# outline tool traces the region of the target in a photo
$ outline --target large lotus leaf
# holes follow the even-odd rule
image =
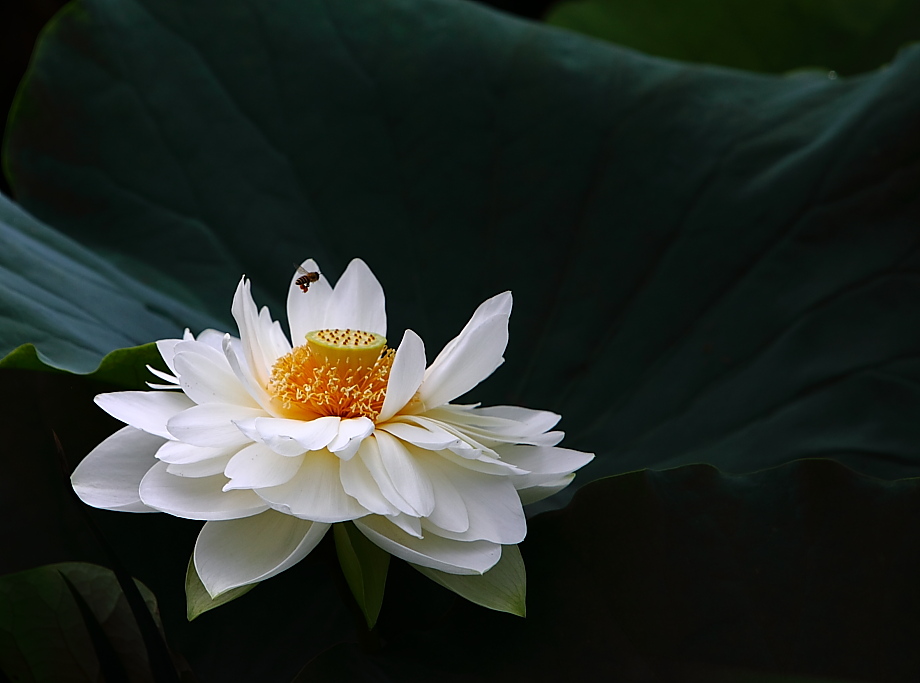
[[[378,627],[386,645],[373,658],[342,645],[320,656],[304,669],[300,681],[333,681],[336,662],[356,680],[391,681],[668,681],[744,683],[879,681],[912,683],[920,674],[917,574],[920,569],[920,479],[886,482],[862,476],[830,461],[811,459],[748,475],[729,475],[699,464],[661,472],[637,472],[597,481],[581,489],[569,507],[534,518],[522,549],[528,572],[527,619],[483,610],[459,600],[451,611],[434,615],[413,604],[381,615]],[[403,598],[400,572],[393,570],[387,600]]]
[[[821,74],[774,77],[663,61],[455,0],[295,1],[256,3],[239,0],[78,0],[63,11],[44,33],[11,119],[4,162],[19,200],[33,213],[89,246],[132,263],[160,269],[198,295],[211,314],[226,317],[226,302],[242,271],[254,278],[258,300],[280,310],[294,261],[311,255],[335,278],[352,256],[364,256],[386,287],[393,338],[410,325],[423,336],[431,358],[484,297],[509,288],[516,294],[507,364],[469,399],[553,409],[563,414],[569,445],[599,454],[577,481],[634,469],[703,461],[731,471],[750,471],[798,457],[831,455],[865,472],[891,478],[920,474],[916,353],[920,343],[920,280],[917,276],[920,208],[920,89],[915,88],[920,50],[907,50],[888,68],[859,78],[830,80]]]
[[[782,2],[749,2],[745,0],[561,0],[545,16],[549,23],[664,57],[770,72],[781,72],[804,67],[823,67],[847,75],[864,72],[889,62],[904,43],[920,40],[920,6],[911,0],[786,0]]]
[[[171,295],[161,278],[151,278],[149,284],[123,273],[104,259],[67,237],[44,225],[0,193],[0,362],[0,367],[65,370],[127,385],[143,384],[139,374],[145,363],[157,361],[158,355],[154,346],[119,350],[145,344],[159,338],[180,336],[185,326],[202,327],[213,319]]]

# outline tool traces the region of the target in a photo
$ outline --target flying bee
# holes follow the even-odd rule
[[[320,276],[318,272],[312,272],[308,271],[301,266],[297,266],[297,272],[301,274],[301,276],[295,280],[295,284],[300,287],[300,288],[303,293],[307,293],[311,283],[318,281]]]

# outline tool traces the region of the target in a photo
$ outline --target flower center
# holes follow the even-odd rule
[[[346,418],[363,416],[375,420],[382,407],[395,351],[386,347],[386,339],[378,334],[355,330],[326,329],[307,333],[305,345],[296,347],[291,352],[277,360],[272,369],[268,390],[285,410],[298,414],[309,413]]]

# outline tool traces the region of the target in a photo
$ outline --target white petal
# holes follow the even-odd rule
[[[340,418],[335,416],[328,416],[310,420],[298,420],[262,417],[236,422],[238,428],[255,441],[263,443],[280,455],[293,456],[301,455],[306,451],[319,450],[326,447],[338,434]]]
[[[224,474],[232,480],[223,487],[225,491],[235,489],[251,489],[275,486],[286,483],[294,477],[301,466],[303,456],[286,457],[273,452],[269,447],[259,443],[255,443],[242,449],[230,459]]]
[[[502,475],[515,474],[526,474],[528,470],[523,470],[515,465],[503,462],[499,457],[498,453],[484,446],[469,435],[465,435],[453,425],[429,419],[423,415],[416,416],[403,416],[398,419],[404,422],[421,427],[434,434],[445,433],[454,436],[458,441],[446,444],[446,448],[437,448],[437,441],[427,443],[421,438],[417,438],[410,432],[399,435],[406,442],[427,450],[435,450],[445,457],[469,469],[486,473]],[[389,431],[389,426],[400,423],[391,423],[381,425],[379,429]]]
[[[432,512],[435,502],[433,487],[425,471],[407,449],[406,444],[384,432],[377,432],[375,436],[379,450],[381,460],[397,492],[414,509],[414,516],[427,516]]]
[[[398,492],[384,466],[376,439],[370,438],[363,441],[354,460],[360,460],[375,482],[387,502],[401,512],[416,516],[418,516],[417,512]],[[341,466],[345,468],[345,460]]]
[[[319,280],[309,286],[308,292],[302,292],[295,282],[302,274],[298,270],[292,278],[288,293],[287,304],[288,319],[291,330],[292,341],[295,346],[304,344],[307,333],[324,328],[326,313],[332,293],[332,287],[326,278],[321,275]],[[302,268],[308,272],[314,272],[321,273],[320,268],[312,258],[302,262]]]
[[[439,528],[450,532],[461,533],[468,531],[470,527],[470,519],[465,501],[451,480],[449,474],[445,472],[445,468],[437,467],[426,467],[426,472],[432,484],[436,503],[428,519]],[[428,457],[440,457],[434,455]]]
[[[260,514],[241,519],[222,521],[209,521],[203,526],[195,546],[194,559],[196,571],[212,598],[233,588],[265,580],[291,567],[308,555],[324,536],[330,525],[298,519],[269,510]]]
[[[390,425],[398,426],[392,432],[404,440],[427,450],[442,450],[447,447],[459,454],[471,457],[476,457],[472,454],[464,451],[485,451],[495,456],[493,451],[478,441],[475,437],[464,432],[464,428],[441,420],[430,419],[428,415],[437,411],[428,411],[420,415],[403,415],[398,417],[396,421],[380,426],[389,430]],[[406,428],[400,425],[419,428],[421,432]]]
[[[439,456],[463,468],[473,471],[491,475],[504,476],[527,474],[527,472],[510,463],[506,463],[500,460],[495,459],[483,453],[474,453],[475,457],[466,457],[466,455],[459,455],[454,451],[447,449],[448,450],[438,451]]]
[[[526,534],[526,520],[520,499],[509,477],[488,475],[457,466],[433,453],[410,448],[414,457],[433,479],[437,472],[449,482],[460,497],[468,515],[468,529],[454,530],[439,524],[433,512],[429,521],[439,527],[436,531],[441,536],[462,541],[485,540],[505,545],[516,544],[523,540]],[[423,528],[432,528],[426,525],[427,520],[423,520]],[[450,520],[452,524],[460,520]]]
[[[445,405],[424,413],[426,417],[449,423],[466,433],[484,440],[509,443],[522,443],[544,446],[553,446],[563,439],[564,432],[548,432],[562,417],[554,413],[509,406],[501,406],[471,410],[458,408],[451,405]]]
[[[233,373],[225,356],[221,353],[211,349],[214,356],[187,352],[180,352],[176,354],[174,362],[183,391],[196,403],[201,404],[213,402],[227,403],[251,407],[258,406]]]
[[[353,259],[335,286],[328,303],[323,329],[353,329],[380,334],[386,337],[386,322],[385,299],[382,287],[366,264],[360,259]]]
[[[504,292],[482,303],[471,319],[456,338],[449,342],[425,373],[424,380],[419,390],[419,396],[426,407],[433,408],[446,403],[467,392],[491,374],[503,361],[502,355],[508,342],[508,321],[510,316],[512,301],[511,292]]]
[[[527,435],[520,432],[515,433],[510,430],[489,430],[463,425],[456,425],[439,419],[440,424],[445,428],[449,425],[467,441],[477,443],[481,446],[493,450],[505,444],[524,444],[538,446],[554,446],[564,438],[564,432],[558,431]],[[425,416],[436,413],[438,411],[429,411]]]
[[[378,424],[384,422],[400,411],[412,398],[418,390],[424,376],[426,365],[426,358],[424,344],[420,337],[411,330],[406,330],[402,340],[396,352],[388,380],[384,402],[377,420]]]
[[[168,434],[173,438],[193,445],[211,447],[230,447],[236,445],[242,446],[250,441],[233,422],[265,415],[264,410],[221,403],[209,403],[192,407],[170,418],[167,424]]]
[[[235,376],[253,399],[268,413],[272,414],[272,400],[265,389],[265,385],[258,382],[251,371],[242,351],[242,344],[227,333],[222,342],[222,349]]]
[[[174,352],[175,346],[183,340],[180,339],[164,339],[156,342],[157,349],[170,371],[175,374],[175,369],[173,364]]]
[[[214,458],[191,463],[175,463],[167,464],[167,472],[172,475],[182,477],[190,477],[194,478],[207,477],[223,473],[232,456],[226,455],[222,457]]]
[[[384,431],[404,441],[428,450],[442,450],[449,447],[464,447],[459,437],[444,430],[432,423],[422,424],[411,424],[406,421],[384,423],[378,426],[378,431]]]
[[[178,351],[178,344],[185,344],[185,350],[189,350],[190,347],[207,347],[220,351],[220,341],[225,333],[219,332],[213,329],[205,329],[196,339],[187,328],[182,339],[172,339],[160,340],[156,342],[159,353],[170,370],[175,374],[174,357]]]
[[[92,450],[79,464],[71,476],[71,483],[76,493],[84,503],[97,508],[133,512],[152,512],[156,511],[142,503],[139,494],[139,485],[147,471],[156,464],[155,454],[163,439],[127,425],[107,438]]]
[[[544,499],[560,491],[570,484],[575,479],[575,474],[570,474],[543,484],[517,489],[523,505],[527,505]]]
[[[423,538],[421,522],[420,518],[405,514],[398,514],[393,516],[388,516],[387,520],[409,535],[419,539]]]
[[[168,439],[172,438],[167,429],[168,420],[195,404],[183,394],[174,392],[156,391],[147,392],[137,391],[126,391],[96,395],[95,401],[102,409],[117,419],[143,431]]]
[[[191,354],[204,356],[226,371],[230,371],[220,347],[216,348],[212,344],[193,339],[179,341],[174,348],[174,356],[181,354]],[[175,357],[172,363],[175,364]],[[216,331],[211,330],[216,334]]]
[[[528,426],[527,434],[546,432],[553,428],[561,419],[561,415],[547,411],[530,409],[517,406],[492,406],[477,409],[471,412],[479,415],[513,421]]]
[[[574,478],[573,472],[593,460],[594,455],[569,449],[554,447],[508,446],[501,448],[502,458],[533,471],[529,474],[509,477],[525,505],[554,494],[569,484]]]
[[[370,472],[361,456],[340,462],[340,477],[344,491],[359,502],[362,506],[374,514],[395,515],[400,512],[382,493],[379,485]],[[359,450],[372,447],[376,450],[376,442],[372,439],[363,441]],[[387,476],[387,482],[392,490],[392,486]]]
[[[268,308],[263,306],[259,313],[259,321],[262,332],[262,340],[266,357],[270,359],[269,370],[277,359],[289,353],[292,348],[290,343],[284,333],[279,322],[272,319]]]
[[[168,388],[176,388],[179,382],[178,378],[165,372],[159,370],[147,364],[146,367],[152,374],[173,386]],[[148,381],[148,386],[151,386]]]
[[[531,472],[535,475],[557,474],[568,474],[579,469],[594,459],[594,454],[558,447],[510,446],[504,446],[499,449],[499,453],[503,461],[511,463]],[[514,478],[523,481],[528,475]]]
[[[268,386],[271,368],[278,356],[274,354],[272,323],[269,315],[260,316],[250,292],[250,282],[243,276],[235,293],[231,310],[233,316],[238,325],[246,363],[255,381],[262,387]]]
[[[195,340],[218,351],[222,351],[222,341],[226,334],[225,332],[220,331],[210,328],[204,330],[194,338]]]
[[[239,446],[233,446],[221,448],[200,447],[172,440],[164,443],[156,453],[156,458],[170,464],[190,464],[215,459],[223,459],[231,456],[239,450]]]
[[[339,458],[325,450],[311,452],[305,456],[299,470],[292,480],[282,485],[258,490],[258,494],[275,509],[281,512],[305,519],[329,523],[351,520],[365,515],[369,512],[344,491],[339,474]]]
[[[167,472],[167,463],[157,462],[144,477],[140,485],[140,498],[149,507],[183,518],[203,520],[221,520],[247,517],[267,510],[269,506],[252,491],[242,490],[223,492],[222,487],[229,481],[222,475],[199,478],[178,477]]]
[[[348,460],[356,453],[362,441],[374,431],[374,424],[370,419],[363,417],[342,419],[339,423],[337,436],[328,444],[328,451],[335,453],[341,460]]]
[[[497,563],[501,555],[501,546],[485,541],[466,542],[449,540],[431,533],[427,534],[422,539],[414,538],[395,525],[385,517],[373,515],[355,521],[356,526],[373,542],[391,554],[412,563],[453,574],[469,575],[482,574]]]

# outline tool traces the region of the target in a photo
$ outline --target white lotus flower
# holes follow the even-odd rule
[[[502,545],[520,543],[527,529],[522,506],[563,489],[594,455],[556,447],[564,434],[553,430],[559,415],[512,406],[484,408],[448,403],[485,379],[503,362],[512,298],[508,291],[485,301],[427,369],[423,341],[407,329],[396,352],[385,347],[386,319],[383,290],[367,266],[356,258],[334,288],[322,277],[304,293],[292,285],[287,304],[292,338],[302,345],[293,347],[266,308],[257,309],[244,276],[235,293],[232,308],[240,339],[213,330],[157,343],[171,374],[151,370],[168,384],[151,385],[153,391],[127,391],[96,396],[97,405],[128,425],[100,443],[72,473],[73,488],[84,502],[98,508],[135,512],[164,512],[179,517],[206,521],[194,548],[194,566],[211,596],[274,576],[301,560],[314,548],[333,523],[352,520],[365,536],[389,553],[415,564],[455,574],[482,574],[500,559]],[[319,273],[316,263],[308,259],[301,267]]]

